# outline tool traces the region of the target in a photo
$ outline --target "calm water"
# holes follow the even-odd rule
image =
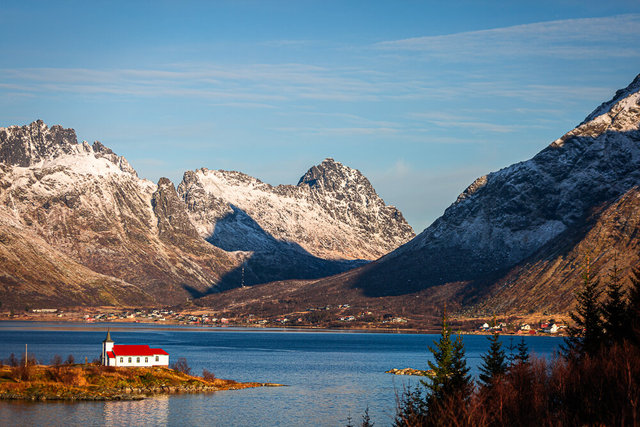
[[[334,332],[305,332],[278,330],[250,330],[173,327],[158,327],[134,324],[126,325],[90,325],[20,322],[0,322],[0,358],[7,358],[12,352],[19,356],[24,353],[24,343],[39,361],[47,363],[54,354],[73,355],[77,361],[92,360],[99,355],[107,326],[112,327],[112,338],[117,343],[142,343],[163,348],[170,353],[172,360],[184,356],[197,375],[206,367],[219,377],[247,381],[286,383],[288,387],[226,391],[203,395],[185,395],[153,398],[134,402],[90,402],[62,403],[0,402],[0,425],[214,425],[218,426],[293,425],[345,425],[350,415],[357,423],[367,406],[376,425],[385,426],[392,423],[396,396],[406,385],[418,383],[416,378],[397,376],[383,373],[390,368],[426,368],[429,353],[427,347],[437,335]],[[469,364],[476,375],[481,356],[488,348],[486,336],[464,336],[464,342]],[[539,356],[550,356],[562,341],[558,338],[544,337],[526,337],[529,348]]]

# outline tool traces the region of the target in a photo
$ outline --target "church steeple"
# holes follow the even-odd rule
[[[110,331],[108,328],[106,339],[103,341],[101,358],[102,360],[102,364],[104,365],[108,365],[108,359],[109,361],[108,355],[107,353],[113,350],[114,345],[114,341],[111,339],[110,335]]]

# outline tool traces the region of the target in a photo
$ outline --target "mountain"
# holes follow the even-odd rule
[[[3,308],[17,308],[21,310],[26,307],[42,306],[95,305],[130,305],[133,301],[143,305],[153,303],[155,298],[138,287],[112,277],[100,274],[84,266],[47,243],[41,236],[27,228],[6,212],[0,210],[0,264],[2,268],[0,272],[0,299]]]
[[[367,178],[357,171],[331,159],[325,159],[322,163],[309,169],[300,179],[297,185],[283,185],[273,186],[239,172],[202,169],[186,172],[177,192],[185,201],[191,220],[202,237],[217,247],[229,251],[245,251],[250,253],[245,265],[245,284],[253,284],[295,278],[299,279],[324,277],[361,265],[363,261],[376,259],[410,240],[415,235],[399,210],[392,206],[387,206],[377,194]],[[240,284],[241,276],[230,276],[229,286]]]
[[[273,305],[277,301],[286,301],[286,309],[292,312],[314,305],[348,303],[361,310],[408,315],[417,318],[437,314],[446,302],[451,311],[470,317],[537,312],[564,313],[573,306],[575,289],[580,285],[583,268],[588,260],[596,280],[606,283],[611,266],[616,262],[624,279],[640,259],[640,75],[631,84],[599,107],[574,129],[555,141],[530,160],[513,165],[475,180],[435,222],[407,244],[367,265],[324,279],[282,285],[274,284],[259,286],[244,295],[234,292],[223,299],[236,312],[256,313],[263,307],[273,313],[284,312]],[[222,310],[219,302],[205,297],[200,303]]]
[[[228,288],[248,285],[280,279],[317,278],[344,271],[376,258],[410,240],[415,235],[398,210],[384,204],[363,174],[329,159],[310,169],[296,186],[271,186],[238,172],[200,170],[187,172],[177,190],[168,178],[162,178],[155,184],[139,177],[128,161],[100,143],[77,142],[75,131],[37,121],[28,125],[0,128],[0,296],[7,305],[18,307],[22,304],[107,305],[177,304]]]
[[[25,126],[0,128],[0,217],[5,219],[2,231],[18,236],[40,252],[34,253],[26,247],[13,271],[7,268],[9,261],[3,257],[0,283],[19,284],[24,287],[33,287],[34,296],[50,302],[49,289],[57,289],[61,296],[67,289],[80,286],[66,302],[70,304],[101,304],[117,302],[123,304],[170,303],[206,293],[227,273],[242,262],[242,257],[216,248],[202,240],[189,221],[184,204],[178,197],[174,186],[165,177],[156,185],[139,177],[127,161],[99,143],[78,143],[74,131],[57,126],[48,127],[40,120]],[[104,295],[113,294],[119,297],[86,297],[92,293],[82,280],[83,275],[87,280],[100,281],[105,285]],[[35,269],[30,265],[40,258],[48,258],[51,268]],[[60,270],[69,273],[58,275],[46,272]],[[3,294],[11,293],[11,288],[5,287]],[[12,253],[15,247],[8,248],[4,249]]]
[[[605,204],[593,212],[584,224],[563,234],[542,248],[537,253],[517,265],[485,291],[478,294],[482,296],[477,303],[469,306],[474,313],[525,313],[532,309],[553,313],[562,312],[573,305],[575,298],[574,293],[584,270],[586,258],[589,258],[590,269],[603,288],[608,281],[611,270],[615,263],[621,274],[622,283],[628,283],[626,278],[634,267],[640,262],[640,188],[635,186],[613,202]]]

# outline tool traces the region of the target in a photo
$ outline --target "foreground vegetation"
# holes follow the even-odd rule
[[[176,370],[163,367],[136,368],[114,367],[106,367],[99,364],[70,364],[36,365],[32,359],[25,364],[24,360],[14,366],[0,366],[0,399],[39,400],[135,400],[159,394],[190,393],[208,392],[274,385],[261,383],[242,383],[231,380],[218,379],[211,373],[205,370],[202,377],[193,376],[180,370]]]
[[[520,343],[515,354],[507,356],[496,334],[490,337],[490,348],[484,356],[477,383],[470,377],[461,336],[454,338],[448,323],[445,309],[440,340],[430,349],[435,360],[428,364],[435,374],[422,382],[418,387],[405,391],[399,402],[395,422],[395,426],[507,426],[640,425],[640,266],[632,272],[630,292],[625,292],[616,266],[611,270],[605,290],[594,280],[586,259],[581,289],[577,293],[577,310],[571,315],[574,323],[560,353],[551,360],[530,357],[524,341]],[[363,418],[363,426],[371,424]]]

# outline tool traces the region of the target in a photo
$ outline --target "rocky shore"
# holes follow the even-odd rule
[[[79,365],[45,366],[39,365],[26,367],[0,367],[0,399],[13,400],[46,401],[50,400],[83,401],[138,400],[157,395],[193,393],[206,393],[224,390],[235,390],[255,387],[282,386],[278,384],[250,382],[246,383],[209,377],[205,379],[162,367],[142,368],[115,368],[91,364]]]
[[[433,376],[434,374],[433,370],[419,370],[410,368],[398,369],[395,368],[384,372],[386,373],[390,373],[396,375],[401,375],[422,376]]]

